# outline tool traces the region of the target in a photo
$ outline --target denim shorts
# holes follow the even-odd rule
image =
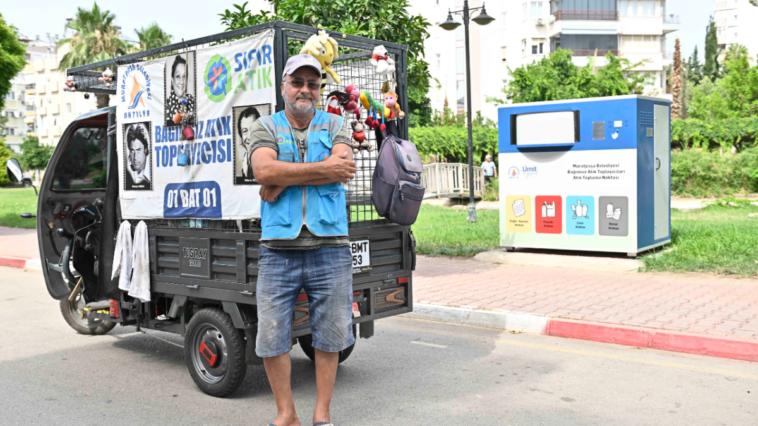
[[[313,339],[313,347],[326,352],[338,352],[354,344],[355,340],[352,331],[352,304],[353,300],[352,259],[349,247],[325,247],[309,250],[280,250],[259,247],[259,270],[257,282],[258,326],[256,342],[256,354],[263,358],[277,356],[290,350],[291,333],[294,308],[300,291],[304,289],[308,297],[310,321]]]

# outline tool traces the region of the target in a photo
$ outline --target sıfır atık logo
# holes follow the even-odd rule
[[[222,102],[225,98],[232,88],[231,67],[227,59],[217,53],[209,60],[204,73],[204,90],[208,98],[214,102]]]

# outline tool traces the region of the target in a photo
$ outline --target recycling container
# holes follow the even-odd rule
[[[509,105],[499,109],[500,223],[500,244],[506,248],[527,248],[627,253],[631,256],[670,242],[670,100],[634,95]]]

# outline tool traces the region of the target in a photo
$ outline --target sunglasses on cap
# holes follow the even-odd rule
[[[304,79],[298,78],[293,79],[284,80],[284,81],[291,84],[293,88],[297,89],[301,89],[306,83]],[[321,83],[315,80],[308,80],[307,85],[308,89],[314,91],[321,89]]]

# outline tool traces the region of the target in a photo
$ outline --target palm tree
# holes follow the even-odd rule
[[[79,8],[75,18],[65,25],[74,31],[74,35],[69,38],[61,39],[58,43],[59,47],[66,44],[70,44],[70,51],[61,58],[59,66],[63,68],[70,68],[108,59],[128,53],[134,48],[126,41],[121,38],[119,28],[114,25],[115,15],[106,10],[101,10],[95,1],[92,10]],[[98,109],[109,105],[109,96],[105,94],[96,94]]]
[[[139,40],[139,50],[146,50],[163,46],[170,44],[172,39],[171,35],[166,33],[159,27],[157,23],[153,23],[146,28],[136,29],[135,30]]]

